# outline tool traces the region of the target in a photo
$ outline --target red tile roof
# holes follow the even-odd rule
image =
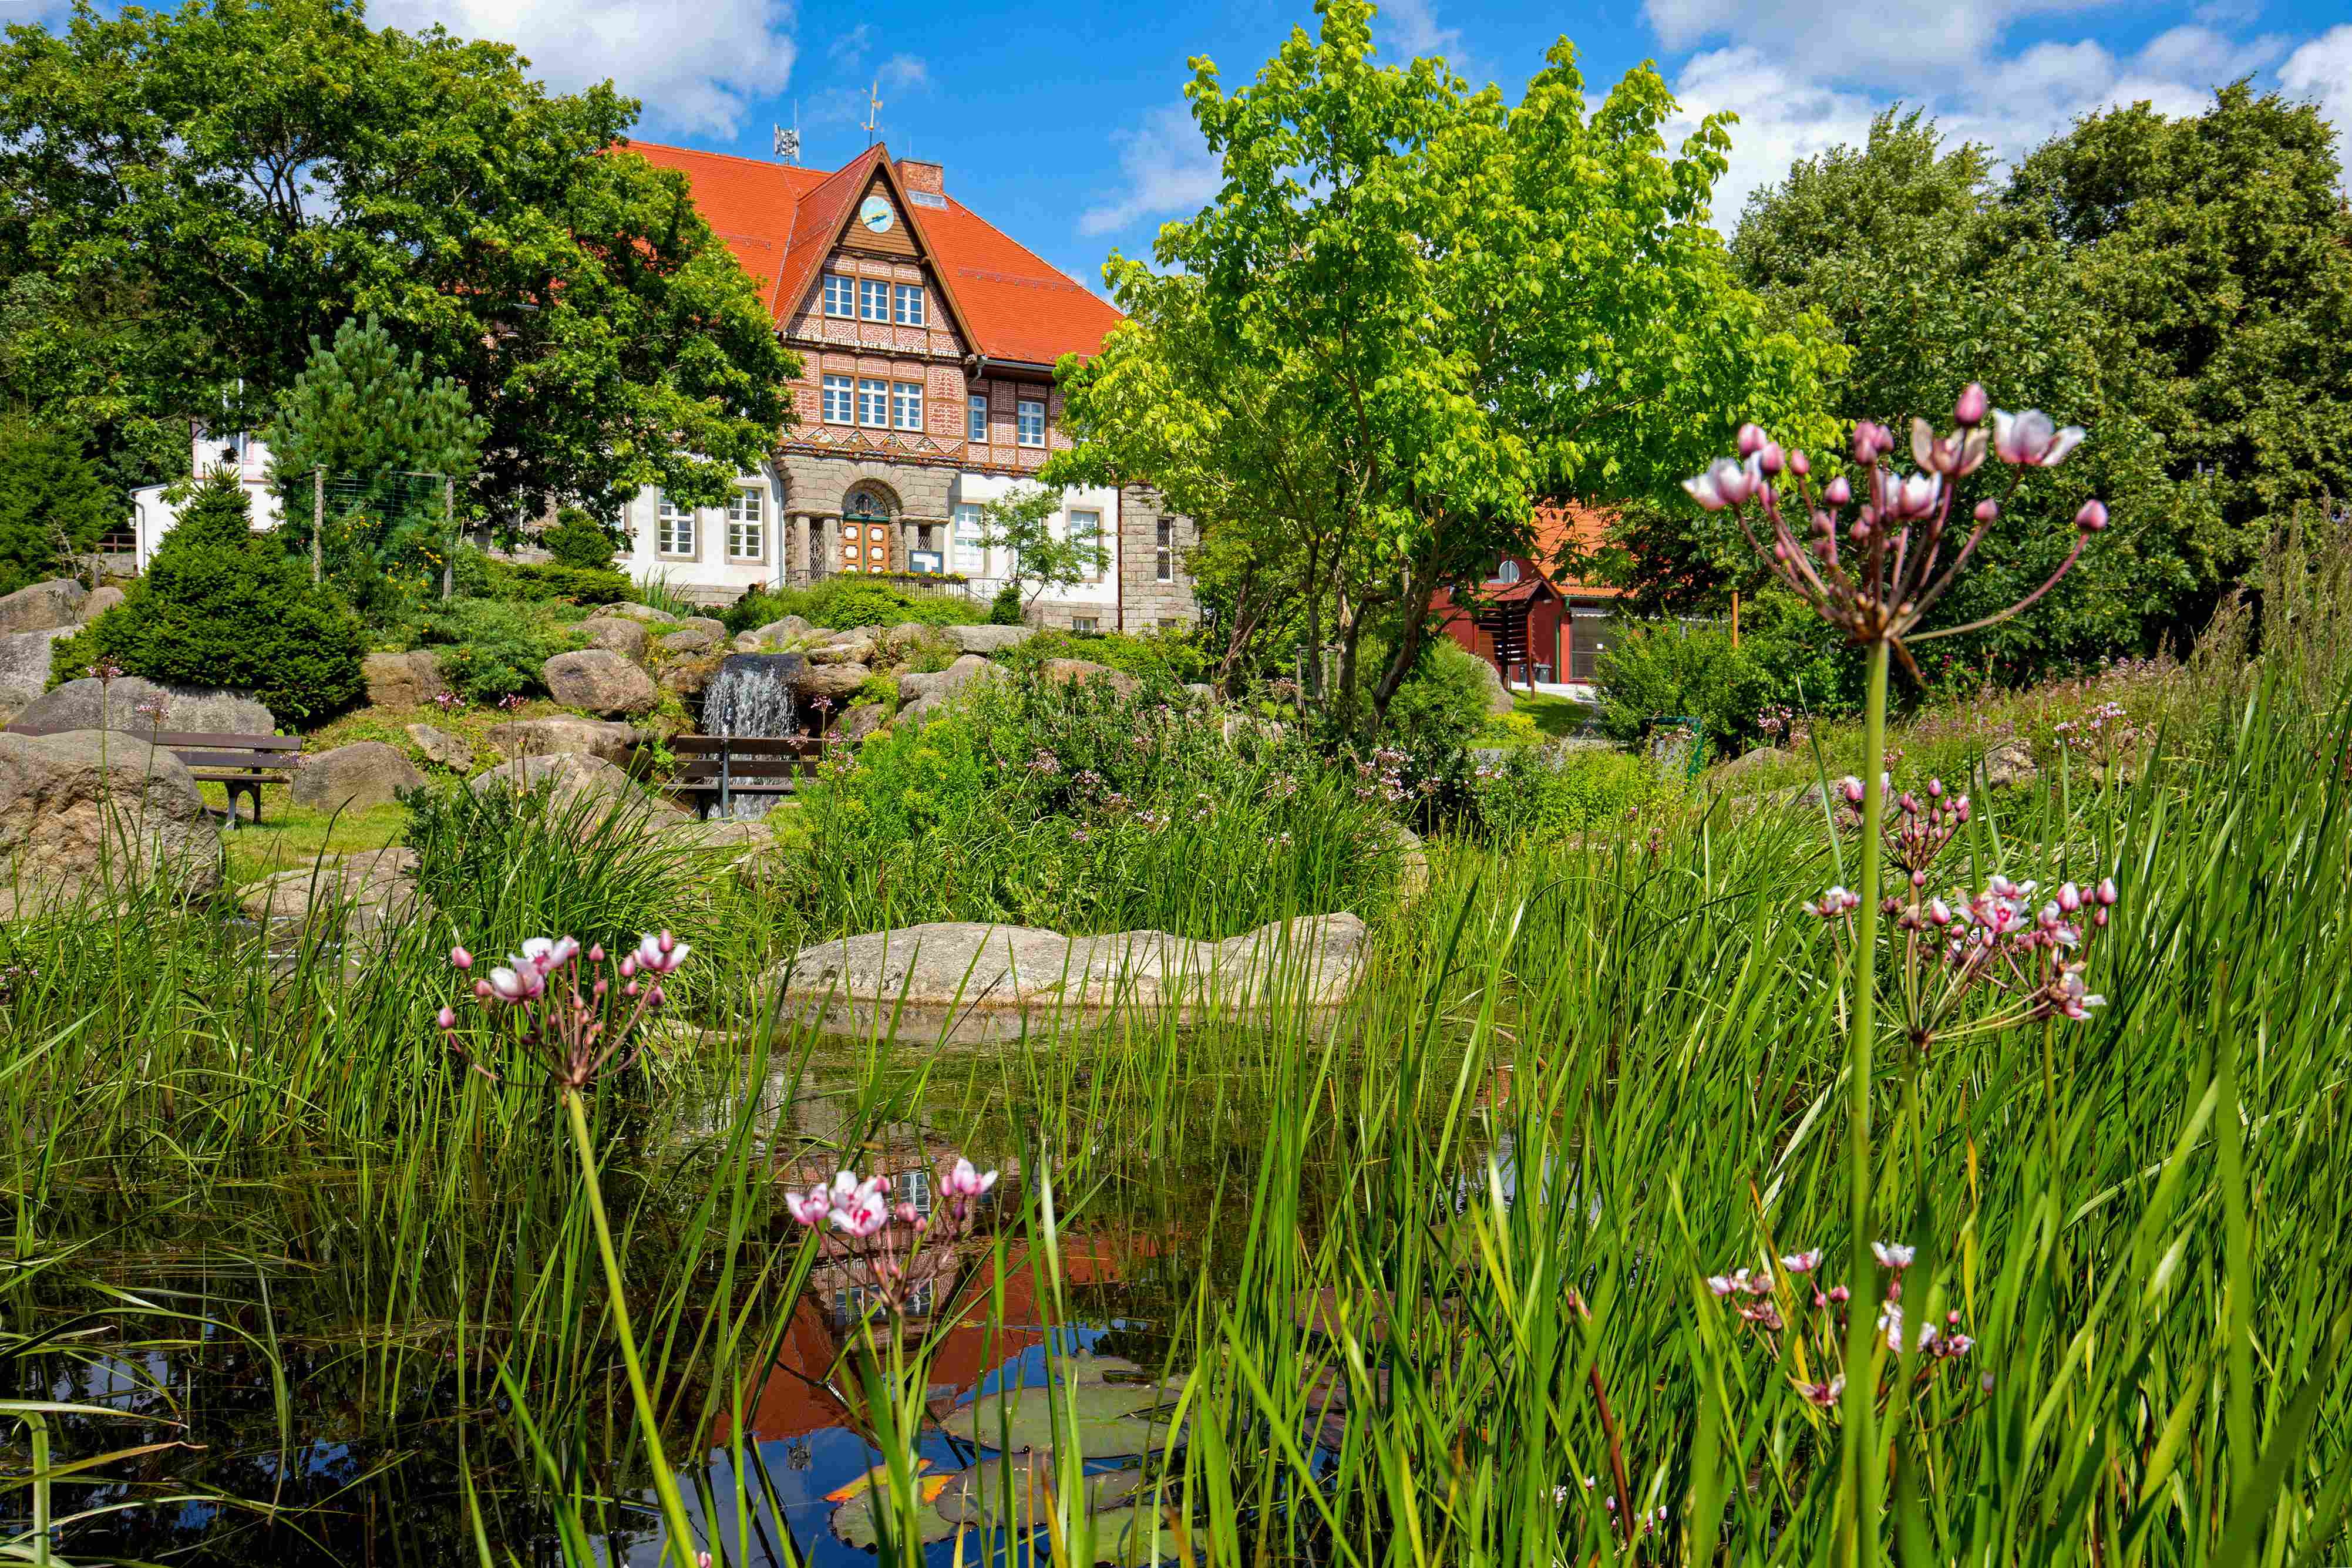
[[[761,282],[772,314],[782,326],[796,312],[875,169],[887,164],[887,148],[877,144],[833,174],[732,155],[633,141],[627,149],[687,176],[697,205],[747,271]],[[992,358],[1051,364],[1065,353],[1092,354],[1123,317],[1117,310],[949,196],[943,208],[902,202],[911,232],[928,251],[952,310],[971,336],[971,350]]]
[[[1571,546],[1576,552],[1590,553],[1604,544],[1611,518],[1607,512],[1580,503],[1538,505],[1534,510],[1534,545],[1536,561],[1562,593],[1580,597],[1615,597],[1624,591],[1612,585],[1577,582],[1559,568],[1562,551]]]

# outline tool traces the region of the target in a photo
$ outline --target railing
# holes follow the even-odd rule
[[[952,596],[985,603],[994,597],[1005,580],[989,577],[970,577],[958,574],[940,574],[852,571],[838,571],[825,564],[787,570],[782,575],[784,586],[805,589],[838,578],[860,579],[879,583],[909,595]]]

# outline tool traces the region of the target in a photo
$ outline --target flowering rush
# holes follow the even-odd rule
[[[1859,485],[1842,475],[1816,486],[1811,458],[1801,449],[1784,449],[1754,423],[1740,427],[1737,458],[1719,458],[1704,472],[1683,481],[1685,491],[1706,510],[1728,510],[1779,578],[1859,644],[1887,643],[1916,674],[1906,644],[1979,629],[2019,612],[2044,595],[2077,560],[2088,538],[2108,525],[2105,505],[2093,499],[2077,510],[2073,547],[2045,582],[2005,610],[1967,625],[1922,633],[1915,629],[1957,579],[2028,470],[2062,464],[2084,437],[2080,426],[2060,427],[2039,409],[2015,414],[1991,408],[1983,387],[1971,383],[1956,401],[1953,432],[1939,436],[1925,419],[1913,420],[1909,450],[1917,471],[1899,474],[1886,460],[1897,446],[1894,432],[1867,419],[1855,424],[1849,449],[1863,476]],[[1974,526],[1954,526],[1959,483],[1990,456],[2014,468],[2006,497],[1979,500],[1968,511]]]
[[[600,943],[583,950],[574,936],[534,937],[472,983],[472,995],[486,1016],[505,1012],[520,1021],[522,1043],[547,1064],[560,1089],[581,1089],[606,1070],[621,1070],[635,1058],[640,1025],[667,1000],[663,982],[687,961],[692,947],[665,931],[643,935],[639,944],[607,973],[608,954]],[[435,1018],[449,1045],[475,1071],[495,1078],[460,1032],[457,1007],[444,1005]],[[451,949],[450,965],[462,975],[477,969],[476,957],[462,945]]]
[[[999,1172],[980,1170],[961,1154],[933,1183],[941,1203],[927,1210],[909,1199],[893,1203],[894,1179],[878,1173],[861,1178],[852,1170],[838,1171],[830,1183],[787,1194],[784,1205],[795,1223],[816,1235],[820,1246],[848,1271],[859,1299],[877,1306],[892,1319],[903,1319],[917,1288],[934,1279],[952,1258],[954,1246],[974,1228],[981,1198],[997,1184]]]
[[[1707,1290],[1788,1363],[1790,1384],[1806,1403],[1825,1413],[1838,1408],[1851,1375],[1866,1374],[1844,1363],[1846,1320],[1854,1294],[1845,1284],[1825,1284],[1818,1277],[1824,1252],[1812,1248],[1779,1257],[1779,1271],[1741,1268],[1706,1278]],[[1915,1382],[1925,1384],[1946,1365],[1968,1355],[1976,1342],[1961,1330],[1960,1313],[1948,1310],[1940,1323],[1906,1319],[1903,1278],[1916,1259],[1912,1245],[1879,1240],[1870,1248],[1885,1279],[1874,1313],[1875,1341],[1893,1355],[1911,1354],[1919,1358]],[[1891,1384],[1879,1385],[1881,1405],[1893,1389]]]

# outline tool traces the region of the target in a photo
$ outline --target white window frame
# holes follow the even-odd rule
[[[986,395],[982,394],[970,394],[967,400],[967,440],[973,443],[984,444],[989,441],[990,416],[989,405]]]
[[[904,431],[920,432],[924,428],[923,413],[924,388],[920,383],[894,382],[892,387],[890,409],[893,427]]]
[[[1046,404],[1043,399],[1017,399],[1016,407],[1016,425],[1017,445],[1026,447],[1044,447],[1046,444]]]
[[[984,523],[982,509],[978,503],[957,503],[953,510],[953,527],[956,570],[968,576],[986,575],[988,550],[984,542]]]
[[[822,407],[824,423],[851,425],[856,423],[855,376],[827,374],[822,377]]]
[[[1171,520],[1162,518],[1157,522],[1155,546],[1155,580],[1161,583],[1172,582],[1173,524]]]
[[[926,290],[921,284],[899,283],[893,286],[893,306],[894,319],[897,324],[919,327],[927,326],[927,311]]]
[[[727,550],[730,562],[765,562],[767,535],[764,487],[756,484],[739,487],[726,510]],[[744,541],[749,541],[750,549],[741,547]]]
[[[689,561],[698,560],[698,518],[694,509],[679,507],[665,495],[656,503],[656,553],[659,558]],[[677,547],[676,541],[682,537],[683,548]]]
[[[1072,616],[1072,629],[1074,633],[1086,634],[1099,634],[1099,616]]]
[[[860,377],[857,383],[857,422],[861,427],[887,428],[888,422],[891,383],[884,379]]]
[[[823,313],[828,318],[853,319],[855,311],[855,279],[845,274],[827,272],[824,275],[823,294]]]
[[[1080,542],[1082,537],[1081,518],[1089,520],[1083,530],[1083,538],[1098,546],[1103,544],[1101,510],[1097,508],[1072,508],[1066,510],[1064,533],[1066,542],[1075,546]],[[1089,566],[1086,579],[1090,582],[1100,582],[1104,569],[1102,565]]]
[[[890,319],[890,286],[886,280],[860,279],[858,282],[858,319],[862,321],[887,324]]]

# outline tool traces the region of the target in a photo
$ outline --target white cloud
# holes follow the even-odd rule
[[[2293,96],[2315,102],[2337,132],[2336,151],[2343,186],[2352,191],[2352,24],[2340,25],[2294,50],[2280,69],[2281,85]]]
[[[1901,92],[1970,73],[1990,54],[2008,24],[2031,16],[2078,9],[2094,0],[1980,0],[1975,5],[1912,5],[1903,8],[1898,23],[1884,7],[1823,4],[1819,0],[1644,0],[1643,14],[1670,51],[1717,41],[1768,49],[1778,59],[1821,63],[1830,68],[1794,68],[1805,76],[1875,81],[1883,92]]]
[[[662,133],[733,135],[751,100],[783,91],[796,58],[788,0],[703,0],[687,19],[673,0],[381,0],[370,9],[370,21],[415,31],[437,21],[457,35],[512,43],[530,60],[532,73],[556,90],[574,90],[610,78],[620,90],[644,100],[643,126]]]
[[[921,58],[902,53],[893,55],[884,61],[879,72],[881,85],[906,90],[927,89],[930,84],[927,64]]]
[[[854,66],[864,55],[870,44],[872,29],[869,24],[860,23],[833,39],[827,46],[827,59],[836,65]]]
[[[1162,105],[1148,112],[1139,127],[1115,134],[1125,187],[1118,196],[1088,208],[1079,216],[1079,234],[1093,237],[1121,229],[1145,217],[1192,213],[1212,198],[1222,184],[1222,174],[1186,108],[1181,105]]]
[[[1379,5],[1374,26],[1381,42],[1402,58],[1443,57],[1460,69],[1463,57],[1463,32],[1457,27],[1441,26],[1431,0],[1383,0]]]
[[[1998,37],[1971,23],[1972,43],[1965,49],[1943,37],[1943,23],[1930,20],[1922,56],[1948,51],[1935,77],[1922,79],[1913,70],[1853,71],[1847,14],[1785,9],[1735,13],[1719,0],[1646,0],[1654,21],[1697,31],[1764,31],[1753,16],[1779,15],[1780,37],[1705,51],[1685,61],[1675,80],[1683,132],[1718,109],[1738,112],[1728,171],[1716,189],[1715,221],[1728,233],[1751,191],[1783,178],[1790,163],[1840,143],[1861,145],[1874,111],[1899,100],[1928,110],[1948,139],[1979,141],[2003,161],[2021,158],[2086,114],[2145,100],[2168,116],[2201,113],[2218,86],[2271,67],[2286,52],[2286,41],[2273,35],[2238,39],[2202,25],[2175,26],[2122,58],[2094,40],[2042,42],[2006,57],[1997,51]],[[2335,91],[2338,123],[2352,106],[2352,26],[2297,50],[2282,71],[2309,78],[2308,96]],[[1993,0],[1992,10],[2014,17],[2029,9],[2024,0]],[[1840,45],[1826,55],[1803,40]]]

